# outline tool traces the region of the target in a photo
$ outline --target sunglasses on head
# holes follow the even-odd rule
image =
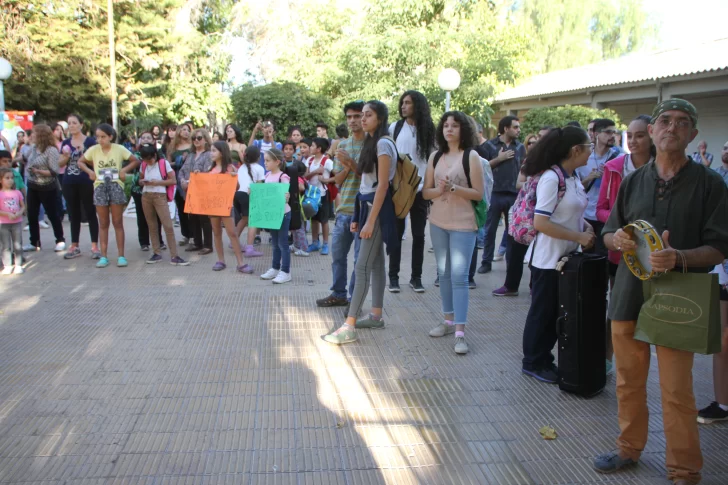
[[[199,135],[194,137],[193,136],[193,140],[200,141],[204,140],[206,138],[203,136]]]

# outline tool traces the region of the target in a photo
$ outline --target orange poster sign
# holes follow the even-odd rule
[[[234,195],[237,188],[238,177],[227,174],[191,173],[190,180],[185,205],[185,212],[194,214],[226,217],[231,215]]]

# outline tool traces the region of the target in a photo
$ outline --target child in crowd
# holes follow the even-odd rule
[[[271,231],[273,242],[273,252],[272,267],[260,277],[265,280],[272,280],[276,284],[282,284],[291,281],[290,270],[290,254],[288,244],[288,235],[291,219],[291,208],[289,204],[290,190],[285,193],[285,211],[282,223],[280,229]],[[265,155],[265,166],[267,173],[265,177],[265,183],[281,183],[290,184],[290,177],[281,171],[285,168],[285,163],[283,154],[279,149],[271,148]]]
[[[216,216],[209,216],[212,224],[214,244],[217,254],[218,260],[213,267],[213,271],[220,271],[226,268],[222,238],[222,225],[224,224],[227,234],[232,244],[237,261],[237,271],[243,273],[249,274],[253,273],[253,268],[249,265],[243,263],[243,258],[238,237],[236,235],[232,216],[229,215],[224,217]],[[213,142],[211,149],[211,158],[213,163],[210,169],[209,173],[214,174],[229,174],[237,177],[236,171],[233,165],[229,147],[226,141]]]
[[[24,195],[15,187],[14,175],[12,169],[4,167],[0,169],[0,248],[2,249],[3,275],[20,274],[24,272],[22,265],[22,247],[21,240],[23,216],[25,210]],[[13,255],[15,259],[15,264],[13,269]]]
[[[302,220],[301,227],[295,230],[291,231],[293,235],[293,243],[291,250],[296,256],[303,257],[307,257],[309,256],[305,225],[306,222],[302,212],[301,216]],[[299,175],[298,180],[298,190],[300,197],[305,193],[306,183],[303,177]]]
[[[243,231],[248,225],[249,215],[250,188],[251,184],[264,182],[265,176],[265,169],[258,163],[260,156],[260,150],[256,145],[251,145],[245,149],[242,165],[238,171],[238,190],[235,194],[234,199],[234,206],[240,217],[236,227],[236,233],[238,241]],[[244,253],[244,257],[262,257],[264,253],[254,250],[254,239],[256,235],[256,229],[248,226],[247,241]]]
[[[140,145],[139,153],[142,160],[138,183],[142,188],[141,202],[143,206],[143,215],[146,219],[154,254],[147,261],[148,265],[162,261],[160,237],[158,223],[158,219],[164,228],[167,238],[171,255],[171,264],[177,266],[187,266],[191,264],[178,256],[173,224],[170,214],[168,203],[174,200],[168,193],[168,187],[174,187],[176,183],[175,173],[169,162],[164,159],[160,159],[155,145],[151,143]]]
[[[0,168],[7,168],[11,170],[13,175],[15,185],[15,189],[20,191],[23,195],[24,199],[27,197],[26,188],[22,175],[16,169],[12,168],[12,156],[10,152],[5,150],[0,150]]]

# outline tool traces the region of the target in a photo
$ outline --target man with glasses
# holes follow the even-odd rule
[[[607,119],[595,119],[593,125],[595,143],[592,153],[589,158],[586,165],[577,169],[576,174],[581,180],[588,197],[588,205],[583,217],[592,226],[598,236],[605,225],[597,220],[596,210],[605,164],[620,155],[620,151],[615,146],[617,132],[614,121]],[[589,252],[607,256],[607,251],[601,237],[597,237],[594,246]]]
[[[650,262],[655,272],[683,271],[707,273],[728,255],[728,190],[720,175],[704,166],[692,162],[684,151],[697,134],[698,115],[694,106],[685,100],[670,99],[656,105],[648,130],[656,149],[655,160],[632,173],[622,181],[616,203],[603,230],[604,242],[610,251],[626,251],[636,248],[636,243],[622,228],[629,223],[641,219],[651,223],[661,234],[667,248],[650,254]],[[667,478],[677,485],[691,485],[700,482],[703,462],[700,446],[692,373],[694,353],[661,346],[652,349],[649,344],[634,338],[639,313],[644,302],[642,281],[632,274],[622,259],[619,264],[607,314],[612,321],[612,336],[617,372],[616,389],[620,431],[616,450],[597,456],[594,461],[594,469],[601,473],[611,473],[638,461],[647,444],[649,415],[646,392],[652,352],[656,353],[662,399],[662,418],[666,443],[666,460]]]

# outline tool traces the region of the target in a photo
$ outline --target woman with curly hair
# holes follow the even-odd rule
[[[56,242],[55,251],[64,251],[66,247],[57,201],[59,196],[60,188],[57,177],[60,169],[59,164],[60,153],[56,145],[56,139],[50,127],[44,124],[39,124],[34,127],[32,132],[34,144],[29,152],[26,170],[28,193],[28,219],[30,235],[30,246],[25,250],[40,250],[41,246],[39,224],[39,212],[42,205],[52,225]]]

